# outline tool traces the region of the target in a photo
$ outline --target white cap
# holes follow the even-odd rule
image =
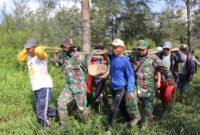
[[[113,46],[120,46],[125,47],[125,46],[124,42],[120,39],[114,39],[112,43]]]
[[[170,41],[166,41],[165,43],[164,41],[163,48],[163,49],[167,48],[165,49],[171,49],[172,47],[172,43]]]

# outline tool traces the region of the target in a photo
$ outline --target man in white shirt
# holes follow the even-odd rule
[[[160,98],[162,102],[163,108],[162,114],[161,117],[163,118],[167,118],[169,115],[171,109],[171,105],[173,100],[172,100],[174,95],[175,85],[168,85],[167,81],[164,75],[162,75],[161,78],[161,85],[159,89],[160,91]],[[175,79],[176,80],[178,76],[178,63],[176,55],[174,54],[170,51],[172,48],[172,43],[169,41],[165,41],[163,45],[163,51],[157,54],[162,61],[164,65],[168,68],[169,72],[171,72],[173,76]]]
[[[51,125],[50,124],[47,118],[47,116],[52,116],[50,117],[56,116],[56,110],[49,108],[50,102],[51,104],[52,94],[52,89],[53,85],[52,80],[48,72],[47,66],[48,58],[47,60],[47,55],[45,52],[46,48],[43,46],[38,46],[38,41],[34,39],[29,39],[31,40],[27,40],[26,44],[24,46],[25,49],[20,52],[18,56],[18,61],[21,62],[27,62],[30,80],[32,87],[33,92],[34,90],[35,98],[35,103],[34,101],[36,113],[38,121],[43,127],[47,127]]]

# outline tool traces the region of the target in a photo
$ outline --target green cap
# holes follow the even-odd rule
[[[137,43],[137,48],[140,49],[145,49],[149,46],[147,41],[145,40],[139,40]]]
[[[180,49],[186,49],[187,51],[187,44],[181,44],[180,47]]]

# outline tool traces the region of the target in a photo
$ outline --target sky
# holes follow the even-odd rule
[[[12,0],[0,0],[0,8],[2,11],[4,4],[6,6],[6,10],[8,13],[12,13],[12,10],[14,6]],[[28,5],[30,8],[30,9],[34,11],[38,9],[36,8],[38,8],[40,4],[39,0],[29,0]],[[73,2],[68,2],[65,0],[60,0],[59,4],[62,6],[72,6],[73,4]]]
[[[155,2],[151,4],[150,3],[150,8],[151,8],[153,12],[161,12],[164,8],[165,10],[165,5],[166,7],[164,0],[154,0]],[[8,13],[12,13],[12,11],[14,7],[12,1],[13,0],[0,0],[0,10],[3,10],[4,4],[6,7],[6,12]],[[34,11],[38,9],[36,8],[38,8],[40,3],[39,4],[38,0],[29,0],[28,5],[30,8],[30,9]],[[61,5],[59,6],[65,6],[63,7],[72,6],[73,4],[72,2],[68,2],[65,0],[60,0],[59,4]],[[2,20],[2,16],[0,12],[0,23]],[[80,7],[80,5],[77,6]]]

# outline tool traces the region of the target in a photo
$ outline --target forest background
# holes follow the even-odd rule
[[[41,44],[49,46],[59,46],[65,38],[72,38],[75,44],[83,48],[81,17],[81,11],[80,0],[64,0],[61,2],[74,3],[70,6],[63,6],[59,4],[60,0],[38,0],[39,6],[34,12],[28,5],[29,0],[13,0],[12,13],[6,11],[6,5],[1,9],[0,38],[0,63],[1,67],[0,74],[0,134],[45,134],[42,128],[37,124],[33,105],[33,95],[29,81],[26,64],[19,64],[16,59],[16,55],[22,48],[26,40],[33,38],[39,40]],[[144,38],[148,40],[152,48],[159,46],[166,40],[173,42],[174,46],[179,47],[180,43],[188,43],[188,26],[186,1],[182,0],[164,0],[165,4],[160,12],[152,10],[152,5],[156,6],[157,0],[90,0],[90,20],[91,48],[101,41],[108,49],[113,39],[118,37],[124,40],[129,50],[136,47],[137,40]],[[131,129],[127,129],[120,120],[113,132],[115,134],[185,134],[187,135],[200,134],[200,95],[199,91],[200,85],[200,73],[195,74],[195,78],[190,87],[188,97],[188,101],[185,105],[178,102],[175,104],[174,109],[169,119],[160,121],[143,132],[136,128]],[[104,134],[106,119],[105,111],[103,108],[100,114],[91,113],[91,116],[87,124],[79,124],[79,120],[70,115],[69,127],[66,129],[62,129],[57,122],[52,121],[52,126],[48,134]],[[200,0],[190,0],[191,29],[190,40],[191,47],[199,56],[200,40]],[[53,103],[52,106],[56,108],[56,100],[62,88],[63,82],[63,76],[61,71],[49,64],[49,72],[53,79],[54,85]],[[49,50],[49,62],[52,54]],[[176,96],[179,96],[178,91]]]

